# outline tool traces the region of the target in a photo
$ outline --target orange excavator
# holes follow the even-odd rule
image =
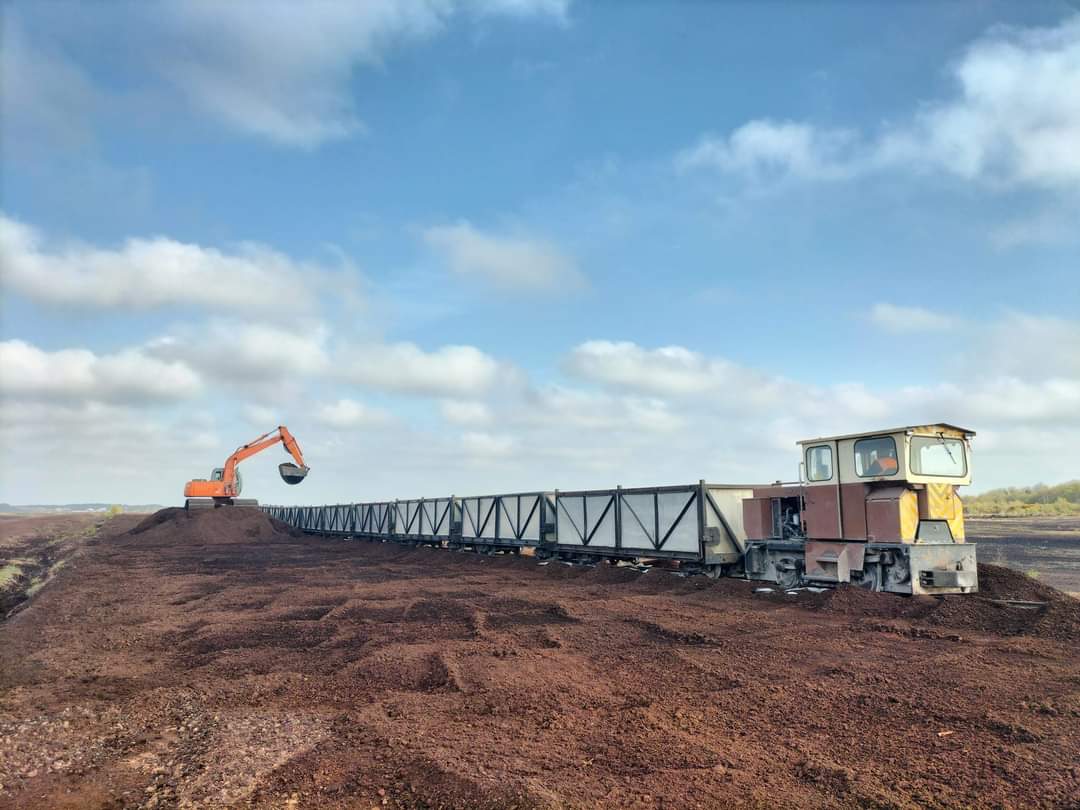
[[[196,479],[185,484],[184,493],[188,510],[230,505],[245,506],[256,506],[258,501],[251,499],[239,499],[242,483],[239,468],[240,462],[280,442],[292,457],[296,463],[287,462],[279,464],[279,473],[286,484],[294,485],[304,480],[309,471],[297,442],[285,426],[279,426],[276,430],[266,433],[249,443],[241,446],[226,460],[224,467],[213,469],[210,480]]]

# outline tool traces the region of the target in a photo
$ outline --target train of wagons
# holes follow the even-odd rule
[[[970,444],[974,432],[945,423],[801,440],[800,481],[761,486],[708,484],[568,491],[559,490],[462,497],[454,496],[318,506],[262,506],[270,516],[312,534],[440,546],[486,553],[518,553],[527,548],[536,556],[573,562],[624,561],[668,564],[689,572],[762,581],[782,587],[849,583],[874,590],[905,594],[969,593],[977,590],[976,546],[965,542],[963,510],[957,489],[971,483]]]

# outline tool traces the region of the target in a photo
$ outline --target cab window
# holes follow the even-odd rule
[[[855,466],[856,474],[860,477],[892,476],[897,474],[899,469],[898,458],[894,439],[890,436],[861,439],[854,443]]]
[[[821,445],[808,448],[806,452],[806,467],[808,480],[814,482],[830,480],[833,476],[833,469],[832,448],[828,445]]]
[[[942,437],[912,436],[910,446],[910,463],[912,472],[919,475],[951,477],[963,477],[967,474],[965,447],[962,440]]]

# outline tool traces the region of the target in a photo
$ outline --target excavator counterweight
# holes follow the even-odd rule
[[[213,470],[210,480],[198,479],[187,482],[184,491],[187,510],[229,505],[256,506],[258,501],[250,499],[239,500],[242,484],[238,466],[241,461],[280,442],[295,461],[279,464],[279,474],[284,482],[291,485],[299,484],[307,476],[309,469],[305,464],[299,445],[285,426],[280,426],[275,430],[264,434],[253,441],[238,448],[226,461],[224,467]]]

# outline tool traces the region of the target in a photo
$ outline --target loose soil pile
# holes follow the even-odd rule
[[[1076,807],[1080,789],[1080,627],[1075,601],[1005,569],[983,566],[981,595],[911,600],[849,589],[821,594],[759,594],[750,583],[560,564],[304,536],[249,509],[223,509],[194,515],[168,509],[144,520],[117,518],[24,609],[0,627],[0,807],[822,807]],[[1019,610],[990,601],[993,597],[1047,602],[1042,610]]]

